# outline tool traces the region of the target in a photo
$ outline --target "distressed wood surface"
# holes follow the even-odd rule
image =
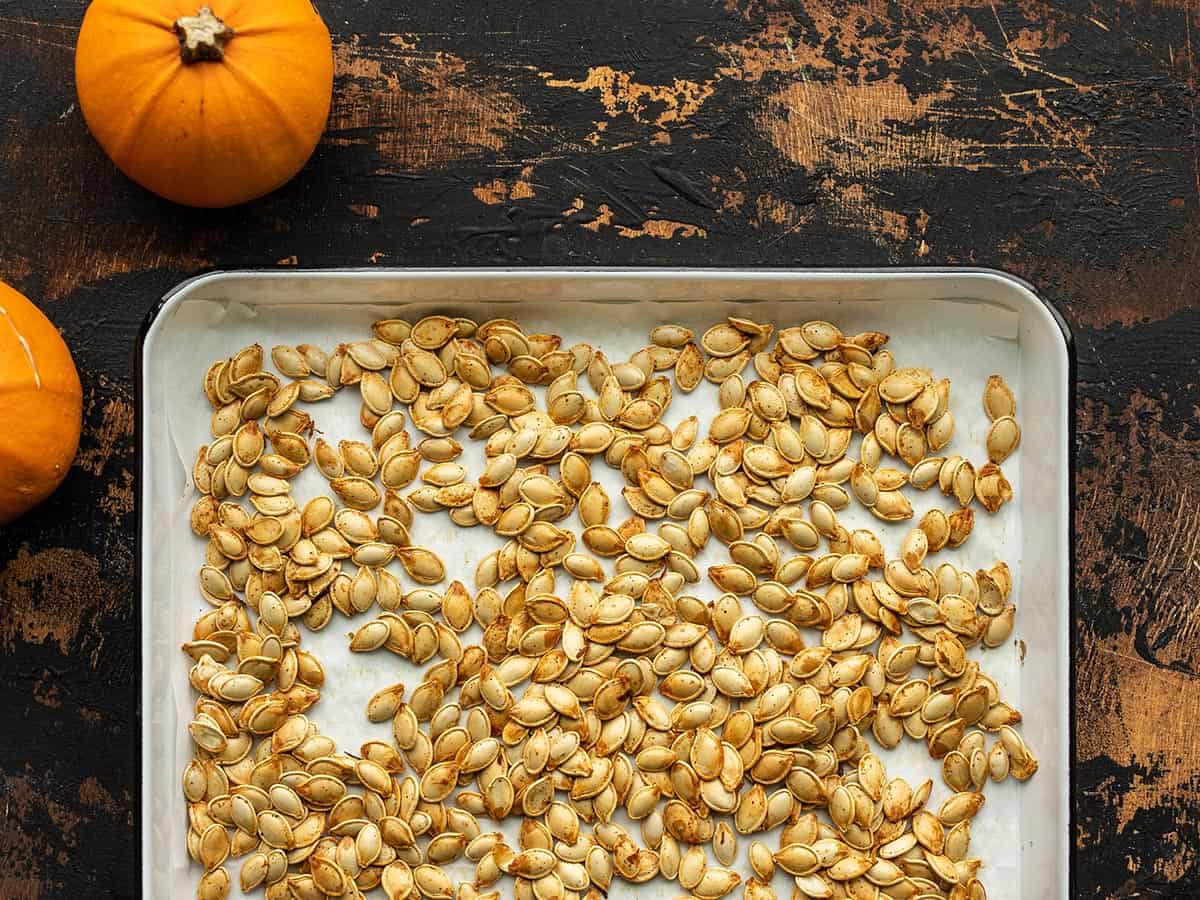
[[[228,213],[187,212],[152,198],[115,172],[89,136],[75,104],[71,63],[83,0],[0,0],[0,276],[37,300],[70,340],[86,387],[86,426],[79,457],[62,492],[0,537],[0,899],[135,896],[138,632],[134,592],[134,342],[139,323],[158,296],[183,278],[214,267],[534,264],[811,265],[970,264],[1002,267],[1034,282],[1070,322],[1078,341],[1076,870],[1079,897],[1198,896],[1200,615],[1192,592],[1200,562],[1197,228],[1200,181],[1193,32],[1200,26],[1195,2],[1038,2],[695,0],[398,4],[320,0],[336,42],[337,80],[329,132],[304,174],[272,197]]]

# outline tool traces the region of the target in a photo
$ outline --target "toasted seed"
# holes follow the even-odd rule
[[[397,555],[405,569],[412,578],[422,584],[435,584],[443,580],[445,573],[445,568],[440,558],[431,551],[420,547],[406,547],[398,549]]]
[[[351,636],[350,649],[355,652],[369,652],[383,646],[390,636],[390,629],[387,622],[380,620],[374,620],[357,629]]]
[[[917,571],[929,549],[929,542],[926,534],[920,527],[910,531],[903,540],[901,547],[901,558],[911,571]]]
[[[640,533],[629,538],[625,543],[625,551],[636,559],[647,561],[652,561],[660,559],[668,553],[671,548],[669,543],[657,535],[646,533]]]
[[[694,336],[694,332],[680,325],[659,325],[651,330],[649,337],[651,342],[658,346],[679,349],[686,345]]]
[[[310,374],[312,370],[303,354],[294,347],[286,345],[277,345],[271,349],[272,362],[283,374],[291,378],[304,378]]]
[[[786,354],[797,360],[809,360],[815,358],[819,351],[808,343],[805,338],[801,327],[781,329],[778,336],[780,346]]]
[[[996,464],[1002,463],[1016,448],[1020,439],[1020,429],[1012,415],[1005,415],[994,419],[988,431],[986,438],[986,443],[989,459]]]
[[[877,517],[888,522],[899,522],[908,518],[912,518],[912,505],[900,491],[880,491],[880,497],[871,509]]]
[[[909,483],[919,490],[925,490],[937,483],[942,469],[946,461],[943,457],[926,457],[918,462],[912,467],[909,477]]]
[[[332,490],[351,508],[364,511],[373,509],[380,504],[382,496],[378,488],[368,479],[358,476],[335,478],[329,483]]]
[[[984,795],[974,792],[959,792],[948,797],[941,805],[937,814],[937,819],[944,826],[953,826],[974,816],[984,804]]]
[[[841,555],[834,563],[832,569],[832,576],[835,581],[847,583],[853,582],[865,576],[869,567],[869,561],[867,556],[863,554],[851,554]]]
[[[675,365],[675,375],[676,383],[683,392],[689,393],[697,387],[704,378],[704,360],[696,343],[689,342],[682,349]]]
[[[205,873],[200,880],[197,890],[197,900],[226,900],[229,896],[231,888],[231,881],[226,869],[221,867]]]
[[[720,357],[727,357],[735,355],[746,347],[751,340],[731,324],[721,323],[710,327],[701,338],[701,345],[711,356]]]
[[[843,342],[843,333],[834,325],[824,321],[810,321],[801,326],[801,334],[805,342],[812,348],[822,352],[834,349]]]
[[[896,443],[897,453],[911,468],[925,458],[927,446],[925,436],[923,431],[906,422],[900,426],[896,434]]]
[[[459,324],[457,320],[442,315],[435,315],[425,317],[412,326],[409,336],[413,342],[419,347],[426,350],[436,350],[443,346],[459,333]]]
[[[911,369],[899,369],[885,376],[878,384],[879,393],[882,399],[890,403],[905,403],[915,398],[924,386],[925,382]]]
[[[988,418],[994,422],[1001,418],[1015,416],[1016,410],[1015,397],[1011,389],[1000,375],[991,375],[986,382],[983,395],[983,406]]]

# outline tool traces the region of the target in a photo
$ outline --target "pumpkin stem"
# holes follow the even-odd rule
[[[207,5],[200,8],[196,15],[181,17],[175,22],[174,29],[179,39],[182,61],[187,64],[203,61],[222,61],[224,57],[224,48],[235,35],[234,29],[225,24]]]

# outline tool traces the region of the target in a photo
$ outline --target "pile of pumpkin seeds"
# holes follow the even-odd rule
[[[885,333],[845,334],[828,321],[783,328],[732,317],[699,336],[678,324],[653,328],[649,344],[623,361],[500,318],[482,323],[437,315],[375,322],[373,337],[326,352],[312,345],[272,347],[273,375],[258,344],[213,364],[204,379],[214,437],[194,463],[193,531],[208,541],[199,589],[211,605],[184,646],[197,699],[188,730],[195,754],[183,775],[190,856],[203,867],[200,900],[227,897],[235,865],[243,892],[263,887],[268,900],[358,897],[380,886],[389,899],[597,898],[661,876],[696,898],[773,898],[786,877],[790,897],[982,900],[986,896],[969,838],[989,781],[1031,777],[1038,762],[1014,726],[1022,719],[967,650],[1009,645],[1015,613],[1007,564],[967,572],[935,556],[970,539],[976,505],[992,514],[1013,496],[1001,467],[1020,442],[1014,394],[998,375],[988,380],[982,403],[991,422],[982,463],[940,454],[955,433],[949,380],[894,361]],[[306,715],[320,699],[326,671],[302,640],[337,619],[354,653],[394,654],[425,668],[419,684],[383,687],[364,710],[370,722],[391,723],[392,736],[345,752]],[[461,528],[487,527],[506,542],[477,566],[473,590],[448,576],[440,555],[409,540],[416,514],[447,515]],[[933,784],[887,775],[883,752],[907,740],[924,742],[951,793],[935,810],[927,806]],[[317,438],[310,409],[343,390],[360,394],[363,440]],[[885,523],[912,522],[914,502],[936,487],[941,495],[887,554],[880,534],[842,526],[837,514],[854,502]],[[675,390],[689,392],[713,383],[721,411],[710,421],[665,422]],[[297,499],[291,480],[314,462],[331,494]],[[591,470],[604,464],[621,473],[625,519]],[[486,466],[471,474],[460,462],[463,438],[484,443]],[[455,884],[444,867],[463,859],[475,863],[474,879]],[[729,559],[702,572],[694,559],[711,544]],[[497,824],[520,818],[518,846],[509,846]],[[745,881],[731,866],[740,857],[755,873]]]

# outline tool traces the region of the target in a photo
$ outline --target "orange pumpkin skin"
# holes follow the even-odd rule
[[[66,477],[78,446],[82,421],[82,392],[79,377],[67,346],[51,322],[26,298],[0,281],[0,526],[6,525],[48,497]]]
[[[122,172],[157,195],[188,206],[214,208],[233,206],[267,194],[289,181],[300,171],[316,147],[326,123],[332,97],[333,59],[329,32],[309,0],[212,0],[212,12],[233,34],[205,58],[186,62],[185,31],[177,31],[177,23],[198,15],[197,0],[93,0],[86,13],[76,47],[76,82],[81,110],[93,135]]]

